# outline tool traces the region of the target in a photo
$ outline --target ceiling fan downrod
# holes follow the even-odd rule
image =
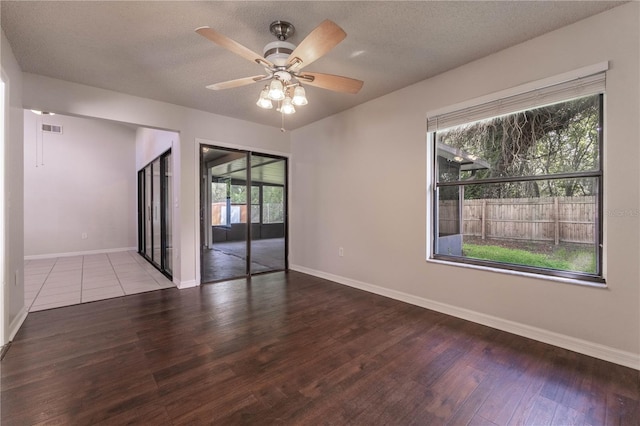
[[[265,59],[273,64],[277,69],[284,70],[287,64],[290,55],[296,47],[295,45],[285,41],[294,34],[295,30],[294,26],[289,22],[277,20],[271,23],[270,26],[270,32],[279,40],[268,43],[263,50],[263,55]]]

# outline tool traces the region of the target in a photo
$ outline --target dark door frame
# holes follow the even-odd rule
[[[200,280],[201,284],[210,283],[232,279],[247,277],[274,272],[285,271],[289,271],[289,261],[288,257],[289,251],[289,197],[288,190],[289,184],[288,157],[280,155],[264,153],[259,151],[225,147],[203,143],[199,143],[200,203]],[[203,274],[204,265],[203,242],[206,240],[204,232],[209,232],[205,225],[205,207],[204,184],[206,180],[207,171],[204,166],[203,151],[204,148],[230,152],[241,153],[245,155],[247,164],[246,169],[245,183],[247,196],[246,201],[247,215],[246,228],[246,247],[245,274],[240,276],[232,277],[226,277],[220,280],[204,281]],[[284,162],[284,188],[283,192],[284,198],[283,214],[284,220],[284,269],[277,269],[259,272],[251,272],[251,266],[252,218],[251,189],[253,184],[251,176],[252,165],[251,161],[253,155],[265,157]],[[259,199],[262,201],[262,194]],[[261,213],[261,223],[262,221],[262,211]]]
[[[171,200],[166,200],[165,181],[164,176],[166,172],[165,160],[171,155],[171,149],[168,149],[141,168],[138,172],[138,253],[157,269],[170,279],[172,279],[172,272],[166,269],[167,242],[166,215],[167,208],[171,208]],[[160,187],[158,188],[160,201],[160,259],[154,259],[153,253],[154,249],[154,231],[152,222],[150,235],[146,235],[146,222],[148,219],[148,213],[153,218],[153,206],[151,212],[147,212],[146,205],[146,178],[145,171],[149,166],[151,173],[150,190],[152,194],[155,192],[153,181],[154,163],[158,160],[159,168],[159,177]],[[150,239],[151,253],[146,253],[147,239]]]

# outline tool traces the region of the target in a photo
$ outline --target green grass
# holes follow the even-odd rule
[[[570,262],[566,260],[553,258],[544,254],[534,253],[525,250],[517,249],[511,249],[498,246],[484,245],[464,244],[463,250],[466,257],[499,262],[562,270],[574,270]]]
[[[564,260],[570,263],[571,267],[570,270],[591,273],[596,273],[596,260],[594,250],[584,250],[586,249],[578,250],[574,249],[572,250],[561,247],[554,251],[553,256],[556,258]]]

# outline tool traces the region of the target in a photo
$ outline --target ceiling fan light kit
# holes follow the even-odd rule
[[[283,115],[295,114],[295,106],[302,106],[308,104],[305,90],[301,83],[342,93],[358,93],[364,83],[360,80],[329,74],[302,72],[302,68],[310,64],[327,53],[346,37],[346,33],[336,24],[329,20],[325,20],[308,35],[302,41],[298,46],[286,41],[291,36],[295,33],[295,28],[291,23],[284,21],[275,21],[270,24],[269,30],[278,40],[267,44],[264,48],[262,56],[209,27],[201,27],[194,30],[199,34],[222,47],[246,59],[256,63],[264,68],[266,75],[253,76],[209,85],[208,89],[217,90],[239,87],[262,81],[271,81],[261,90],[256,106],[266,109],[273,109],[273,101],[279,102],[276,110]]]

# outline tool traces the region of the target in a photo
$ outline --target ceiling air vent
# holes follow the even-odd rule
[[[62,126],[58,125],[46,124],[42,124],[42,131],[51,133],[62,134]]]

